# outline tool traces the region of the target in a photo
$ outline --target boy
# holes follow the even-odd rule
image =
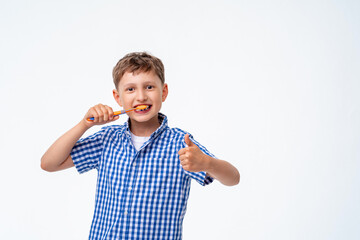
[[[95,208],[89,239],[182,239],[182,223],[186,210],[186,206],[190,188],[190,180],[194,179],[202,185],[206,185],[212,182],[215,178],[225,185],[237,185],[240,179],[239,171],[228,162],[217,159],[204,147],[194,140],[192,136],[181,129],[168,127],[166,116],[159,112],[162,104],[166,99],[168,94],[168,86],[164,80],[164,67],[161,60],[145,52],[128,54],[117,63],[113,70],[113,76],[115,87],[113,95],[117,103],[125,109],[131,109],[143,104],[149,107],[145,110],[135,110],[128,113],[129,119],[122,125],[105,126],[98,132],[88,137],[80,139],[86,130],[94,126],[116,121],[120,117],[115,115],[111,107],[100,104],[90,108],[82,120],[74,127],[58,139],[47,151],[41,159],[41,168],[47,171],[56,171],[75,166],[80,174],[95,168],[98,172]],[[95,119],[89,122],[90,117]]]

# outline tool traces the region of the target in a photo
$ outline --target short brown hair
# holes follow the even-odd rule
[[[164,65],[160,59],[146,52],[135,52],[125,55],[122,59],[121,58],[113,69],[113,79],[116,89],[117,89],[120,80],[126,72],[136,73],[154,71],[155,73],[160,79],[163,85],[165,83],[164,72]]]

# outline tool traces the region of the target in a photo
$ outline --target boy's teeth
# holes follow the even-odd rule
[[[135,110],[138,111],[144,111],[149,109],[150,108],[149,104],[145,109]]]

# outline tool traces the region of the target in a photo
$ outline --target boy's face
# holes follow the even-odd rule
[[[152,71],[148,72],[141,72],[137,74],[134,74],[130,72],[126,72],[121,79],[118,85],[118,89],[113,91],[114,97],[118,104],[125,109],[129,109],[137,107],[139,105],[147,105],[150,107],[148,110],[142,111],[135,110],[128,113],[128,115],[132,121],[135,121],[141,123],[150,122],[156,120],[157,123],[158,112],[160,111],[162,104],[165,100],[167,96],[168,92],[168,87],[166,83],[162,85],[160,78]]]

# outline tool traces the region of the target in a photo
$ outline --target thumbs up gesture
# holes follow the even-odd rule
[[[189,137],[189,134],[185,134],[185,143],[189,146],[181,149],[178,151],[180,162],[184,170],[194,172],[206,171],[209,165],[209,158],[207,158],[207,155],[202,152],[197,145],[192,142]]]

